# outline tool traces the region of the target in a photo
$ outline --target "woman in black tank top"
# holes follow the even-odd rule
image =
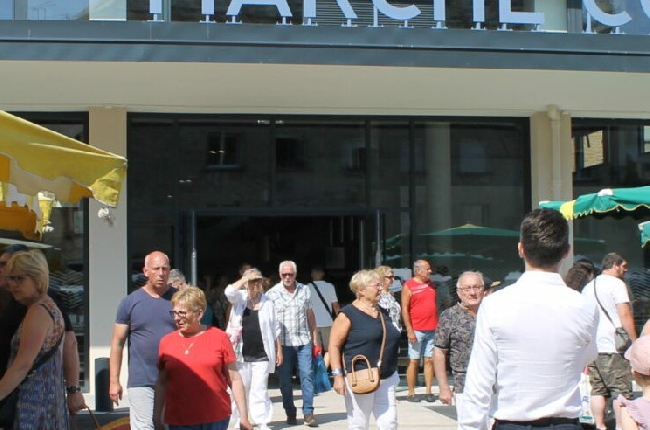
[[[382,286],[380,274],[374,270],[362,270],[354,274],[350,282],[350,288],[357,298],[353,303],[344,307],[336,318],[331,329],[329,349],[331,358],[332,375],[335,377],[333,386],[336,392],[347,397],[346,408],[349,429],[367,428],[371,413],[373,414],[379,430],[393,430],[397,428],[395,389],[399,381],[397,370],[397,362],[400,334],[396,327],[392,324],[388,312],[378,306]],[[377,365],[381,352],[382,341],[385,329],[385,342],[380,370],[381,383],[379,389],[369,394],[354,394],[346,383],[345,371],[350,369],[352,357],[359,354],[364,355],[373,366]],[[356,362],[355,371],[366,367],[365,363]],[[380,311],[386,323],[382,325]]]

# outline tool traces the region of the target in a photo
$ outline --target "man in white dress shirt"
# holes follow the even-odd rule
[[[595,340],[598,321],[598,310],[592,302],[566,286],[558,272],[560,263],[570,250],[568,224],[557,210],[537,209],[526,215],[522,223],[518,251],[525,264],[525,272],[517,282],[485,298],[478,311],[475,338],[468,369],[464,391],[464,400],[459,412],[458,429],[488,429],[490,418],[495,419],[495,430],[520,430],[531,425],[537,430],[554,428],[558,430],[579,430],[580,398],[579,386],[580,376],[585,366],[597,356]]]

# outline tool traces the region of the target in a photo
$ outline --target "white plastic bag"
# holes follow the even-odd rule
[[[590,406],[591,390],[591,386],[589,376],[586,369],[581,375],[579,386],[580,391],[581,403],[580,422],[586,424],[594,425],[594,418]]]

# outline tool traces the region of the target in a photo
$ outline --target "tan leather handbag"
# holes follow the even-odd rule
[[[379,359],[376,367],[372,367],[366,356],[360,354],[353,357],[351,361],[351,369],[346,371],[346,378],[354,394],[365,394],[374,392],[380,387],[380,368],[383,356],[386,338],[386,329],[383,314],[379,309],[379,315],[382,325],[382,331],[383,333]],[[359,361],[365,361],[367,368],[359,371],[355,371],[355,363]]]

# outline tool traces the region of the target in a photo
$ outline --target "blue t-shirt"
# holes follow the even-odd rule
[[[170,288],[160,299],[151,296],[141,288],[123,298],[118,307],[116,323],[127,325],[129,330],[128,336],[129,342],[129,364],[128,387],[154,387],[158,374],[157,362],[159,342],[163,336],[176,329],[175,323],[169,313],[172,309],[171,297],[178,289]]]

